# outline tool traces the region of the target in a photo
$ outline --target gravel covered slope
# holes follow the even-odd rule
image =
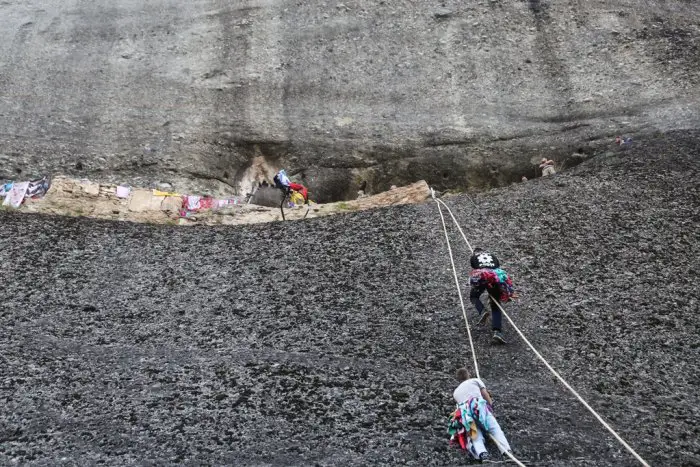
[[[255,465],[453,465],[467,461],[461,453],[447,447],[445,420],[452,407],[453,369],[469,360],[468,346],[436,205],[429,203],[305,221],[230,228],[178,228],[0,213],[0,261],[5,267],[0,318],[0,463],[184,463]],[[506,308],[540,351],[645,458],[655,465],[700,465],[698,434],[699,405],[698,242],[699,212],[697,134],[672,135],[616,155],[592,160],[568,173],[475,196],[477,207],[464,194],[446,199],[474,243],[492,248],[515,278],[523,298]],[[508,327],[509,346],[492,346],[484,329],[474,331],[482,376],[495,393],[497,414],[519,457],[543,465],[635,465],[634,461],[566,391],[559,386]],[[460,236],[450,229],[462,275],[468,272]],[[491,221],[506,241],[491,235]]]

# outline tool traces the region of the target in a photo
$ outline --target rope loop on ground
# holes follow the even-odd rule
[[[536,349],[525,336],[516,325],[500,304],[491,298],[520,337],[543,363],[546,367],[593,415],[622,445],[629,452],[645,467],[649,467],[649,465],[616,431],[582,398],[577,391],[573,389]],[[447,209],[454,223],[459,230],[469,250],[473,253],[473,249],[452,212],[450,208],[441,200],[435,197],[435,191],[431,188],[432,198],[436,201],[442,221],[444,231],[454,275],[466,324],[474,361],[475,369],[477,364],[469,325],[462,297],[461,290],[458,278],[445,222],[441,207],[441,203]],[[507,453],[511,459],[520,465],[522,465],[511,453]],[[470,196],[470,198],[473,204],[478,208]],[[491,437],[498,445],[498,442],[491,436]]]

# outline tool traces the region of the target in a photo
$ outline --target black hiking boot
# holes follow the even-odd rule
[[[505,340],[501,331],[497,330],[495,330],[493,336],[493,341],[496,343],[502,344],[506,344],[506,340]]]

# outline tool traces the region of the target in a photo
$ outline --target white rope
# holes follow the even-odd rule
[[[440,215],[447,244],[448,251],[450,258],[458,294],[468,335],[476,376],[480,380],[480,376],[472,337],[464,303],[461,291],[461,288],[456,270],[446,226],[445,220],[441,209],[438,202],[438,207]],[[433,198],[435,198],[433,192]]]
[[[649,467],[649,465],[621,436],[587,403],[559,374],[544,358],[535,348],[518,328],[510,317],[496,300],[491,297],[491,300],[495,303],[517,333],[549,370],[595,417],[644,467]],[[458,227],[459,226],[449,207],[443,202],[435,198],[433,193],[433,198],[443,204],[451,215],[453,220]],[[463,233],[463,236],[470,250],[473,251],[469,243]],[[449,239],[448,241],[448,249],[449,247]]]
[[[434,191],[431,187],[431,193],[434,200],[438,201],[437,203],[442,223],[454,276],[457,289],[467,331],[476,375],[477,378],[481,379],[479,372],[473,341],[461,291],[461,288],[456,270],[450,242],[443,213],[439,203],[442,203],[448,210],[464,239],[469,246],[469,243],[449,208],[445,203],[435,197]],[[520,467],[527,467],[515,457],[510,450],[508,450],[492,435],[488,433],[490,437],[499,448],[499,451],[506,455]]]
[[[434,198],[437,202],[443,204],[452,218],[454,223],[457,227],[459,231],[467,245],[470,251],[473,253],[473,249],[470,243],[467,239],[465,235],[455,217],[447,205],[441,200],[437,198]]]
[[[623,438],[596,412],[559,374],[544,358],[534,347],[519,329],[500,304],[492,298],[491,299],[498,307],[518,334],[523,340],[550,371],[595,417],[637,460],[646,467],[650,466]]]
[[[491,433],[488,433],[492,441],[499,447],[499,451],[503,454],[507,455],[508,457],[521,467],[527,467],[522,463],[514,456],[510,450],[506,449],[506,447],[501,444]]]

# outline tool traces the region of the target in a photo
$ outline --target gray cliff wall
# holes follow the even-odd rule
[[[350,197],[364,181],[369,193],[422,178],[441,189],[497,185],[537,173],[532,162],[545,155],[563,161],[578,149],[589,155],[604,146],[618,133],[642,137],[671,129],[700,127],[700,1],[521,1],[511,0],[430,2],[405,0],[322,2],[270,0],[225,2],[221,0],[176,1],[78,0],[61,2],[4,0],[0,8],[0,179],[54,172],[133,181],[170,181],[179,188],[194,179],[215,189],[246,190],[252,180],[268,177],[281,165],[311,187],[319,201]]]

